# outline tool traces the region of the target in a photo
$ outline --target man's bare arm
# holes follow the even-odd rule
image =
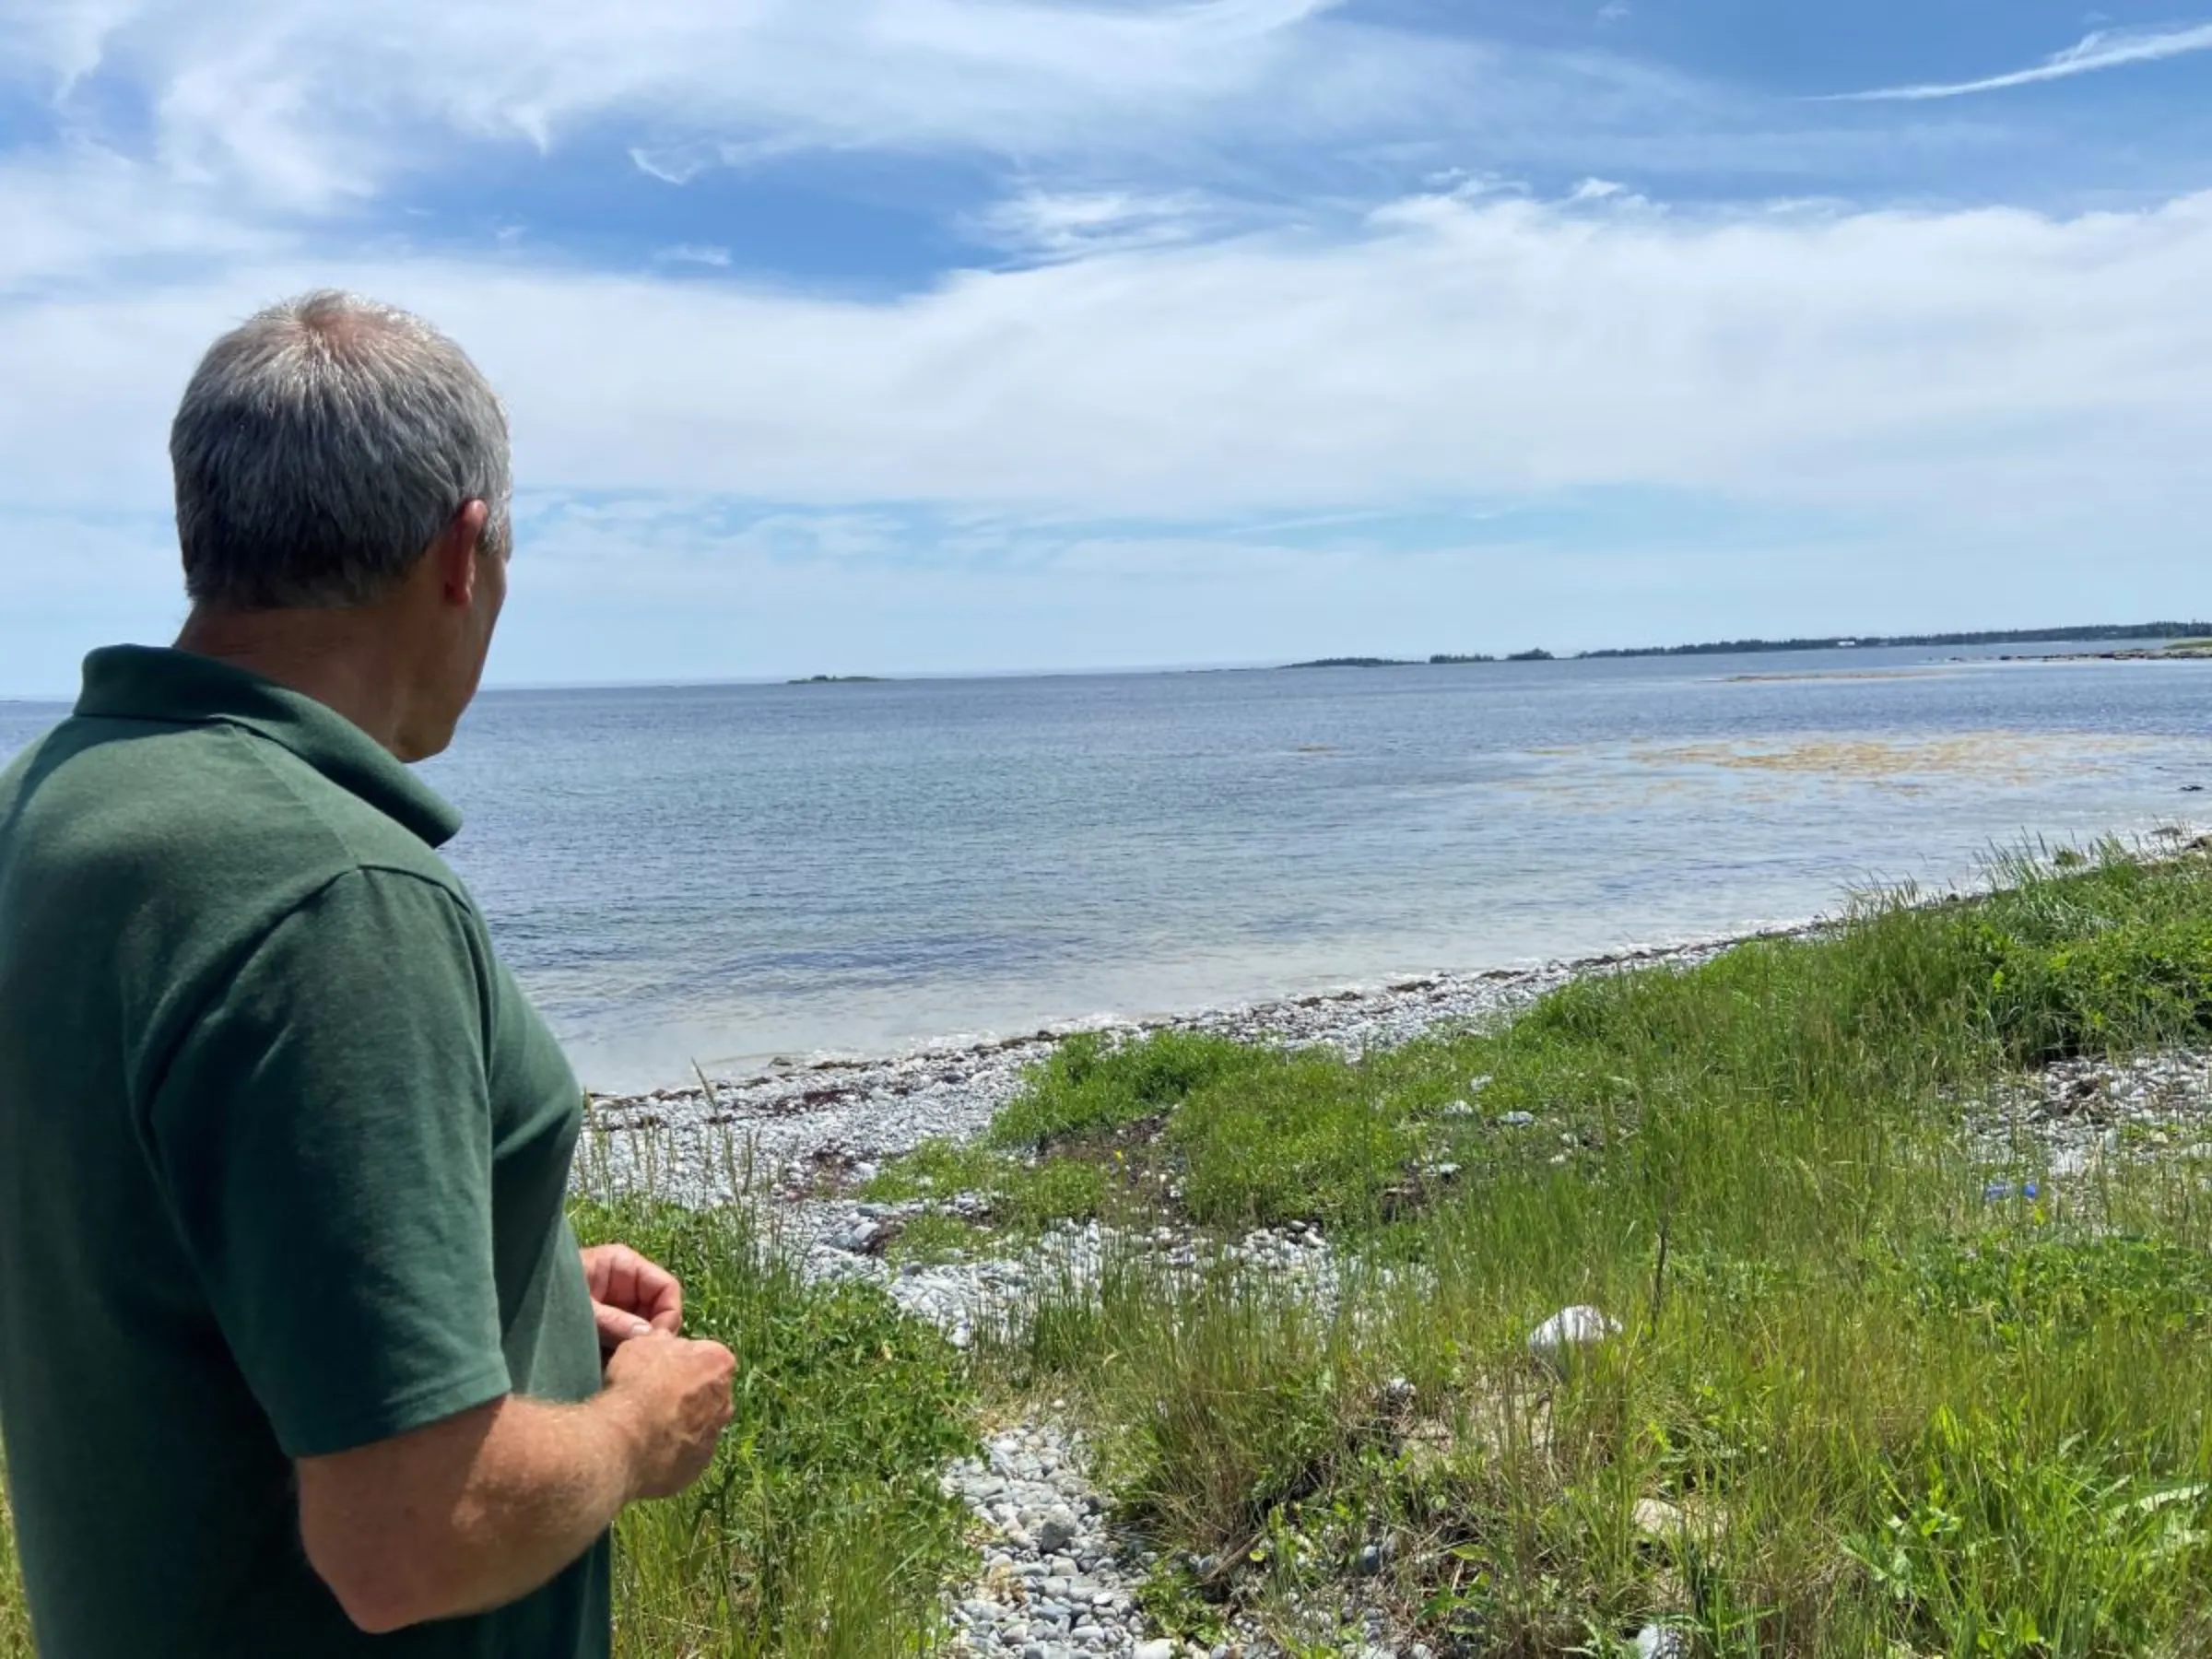
[[[606,1390],[583,1405],[559,1405],[511,1396],[377,1444],[297,1463],[301,1528],[308,1559],[356,1625],[372,1634],[504,1606],[542,1584],[587,1549],[628,1501],[680,1491],[704,1471],[731,1410],[732,1355],[717,1343],[687,1341],[659,1331],[624,1343],[608,1360]]]

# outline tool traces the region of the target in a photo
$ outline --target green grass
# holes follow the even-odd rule
[[[688,1329],[725,1342],[739,1358],[735,1416],[710,1474],[688,1494],[627,1512],[617,1530],[616,1653],[629,1656],[793,1654],[839,1659],[912,1653],[935,1638],[940,1586],[972,1562],[964,1509],[941,1489],[944,1464],[976,1450],[971,1386],[958,1355],[933,1329],[905,1316],[869,1285],[812,1286],[758,1246],[751,1212],[739,1208],[695,1212],[648,1200],[579,1205],[576,1219],[583,1241],[621,1239],[667,1265],[686,1283]]]
[[[28,1607],[25,1599],[4,1482],[5,1469],[0,1469],[0,1659],[31,1659],[32,1650]]]
[[[1171,1111],[1207,1087],[1219,1085],[1265,1064],[1265,1053],[1225,1038],[1195,1033],[1165,1030],[1138,1044],[1115,1043],[1097,1033],[1085,1033],[1067,1039],[1034,1074],[1021,1098],[994,1119],[988,1138],[994,1146],[1040,1150],[1067,1138],[1113,1130]]]
[[[924,1212],[905,1221],[885,1250],[886,1259],[897,1266],[911,1263],[927,1265],[954,1261],[972,1253],[989,1236],[986,1230],[956,1216]]]
[[[2212,877],[2200,859],[2147,868],[2105,854],[2065,875],[2013,865],[2016,889],[1981,905],[1867,904],[1830,937],[1747,946],[1700,970],[1604,976],[1568,987],[1503,1030],[1421,1043],[1361,1064],[1253,1054],[1232,1091],[1201,1079],[1161,1128],[1199,1219],[1328,1214],[1356,1264],[1334,1308],[1302,1306],[1263,1280],[1174,1281],[1129,1264],[1096,1297],[1052,1303],[993,1359],[1010,1386],[1075,1400],[1106,1450],[1124,1512],[1171,1551],[1154,1605],[1203,1639],[1241,1609],[1295,1645],[1335,1642],[1347,1594],[1366,1598],[1433,1645],[1525,1655],[1609,1652],[1646,1619],[1677,1621],[1710,1653],[2100,1655],[2212,1653],[2212,1215],[2202,1183],[2174,1170],[2115,1171],[2030,1206],[1990,1205],[1956,1135],[1956,1104],[2019,1063],[2205,1038]],[[1604,1306],[1627,1330],[1556,1380],[1529,1361],[1525,1334],[1569,1302]],[[1441,1147],[1466,1169],[1448,1188],[1420,1190],[1416,1171]],[[1632,1518],[1650,1500],[1674,1504],[1689,1523],[1650,1536]],[[1474,1115],[1440,1115],[1480,1077]],[[1354,1569],[1370,1547],[1385,1565],[1364,1579]],[[1508,1131],[1496,1119],[1524,1110],[1537,1125]]]
[[[935,1140],[893,1161],[863,1187],[864,1197],[882,1202],[950,1198],[964,1194],[977,1194],[988,1204],[992,1222],[1021,1233],[1032,1233],[1062,1221],[1085,1221],[1101,1215],[1109,1200],[1105,1171],[1082,1159],[1062,1158],[1040,1162],[974,1145]]]

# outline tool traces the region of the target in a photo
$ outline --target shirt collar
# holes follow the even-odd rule
[[[463,819],[453,807],[354,724],[324,703],[258,675],[209,657],[174,649],[123,645],[97,649],[87,657],[76,714],[182,724],[224,724],[247,730],[283,747],[333,782],[382,811],[434,848],[457,833]]]

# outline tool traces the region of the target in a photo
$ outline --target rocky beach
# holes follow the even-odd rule
[[[1172,1273],[1241,1270],[1324,1305],[1335,1294],[1338,1255],[1321,1227],[1305,1221],[1225,1234],[1178,1222],[1134,1229],[1076,1221],[938,1261],[901,1255],[897,1241],[922,1217],[986,1219],[987,1205],[976,1193],[882,1202],[860,1194],[885,1164],[929,1142],[962,1143],[981,1135],[1058,1044],[1078,1029],[1129,1042],[1162,1030],[1203,1033],[1253,1044],[1329,1051],[1352,1060],[1427,1036],[1494,1028],[1564,985],[1594,975],[1699,967],[1744,941],[1720,940],[1673,949],[1630,952],[1518,971],[1418,978],[1382,987],[1221,1009],[1151,1025],[1072,1026],[986,1043],[928,1046],[893,1058],[782,1063],[757,1076],[593,1100],[596,1181],[618,1184],[649,1164],[656,1190],[708,1205],[745,1193],[769,1218],[769,1236],[817,1282],[869,1281],[961,1347],[1019,1313],[1042,1289],[1094,1287],[1111,1259],[1140,1257]],[[991,1429],[980,1457],[954,1462],[944,1480],[972,1514],[982,1570],[947,1599],[947,1620],[970,1653],[1018,1659],[1099,1655],[1207,1659],[1279,1650],[1256,1622],[1231,1624],[1211,1646],[1165,1638],[1144,1618],[1140,1589],[1159,1560],[1154,1546],[1118,1528],[1082,1430],[1060,1413],[1044,1409]],[[1959,1102],[1959,1147],[1984,1180],[1984,1204],[2073,1202],[2110,1171],[2164,1161],[2198,1175],[2212,1171],[2212,1053],[2171,1050],[2118,1060],[2069,1059],[2019,1075],[1984,1097]],[[1381,1604],[1363,1599],[1359,1573],[1331,1616],[1368,1659],[1432,1659],[1429,1645],[1406,1636]],[[1603,1337],[1617,1327],[1599,1310],[1567,1309],[1530,1335],[1532,1349]],[[1653,1624],[1635,1633],[1638,1653],[1685,1653],[1673,1630]],[[1535,1113],[1497,1113],[1500,1132],[1541,1137],[1549,1132]],[[1576,1135],[1564,1133],[1550,1162],[1567,1166],[1581,1154]],[[1459,1100],[1445,1111],[1477,1118],[1482,1107]],[[1764,938],[1815,938],[1811,925]]]

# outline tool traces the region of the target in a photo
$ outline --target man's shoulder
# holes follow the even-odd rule
[[[130,887],[131,878],[263,895],[265,902],[300,896],[355,870],[388,871],[433,884],[473,910],[463,884],[432,847],[377,807],[327,778],[285,747],[240,724],[218,720],[185,725],[74,716],[40,739],[0,777],[0,818],[9,842],[0,854],[27,856],[52,874],[92,868]]]

